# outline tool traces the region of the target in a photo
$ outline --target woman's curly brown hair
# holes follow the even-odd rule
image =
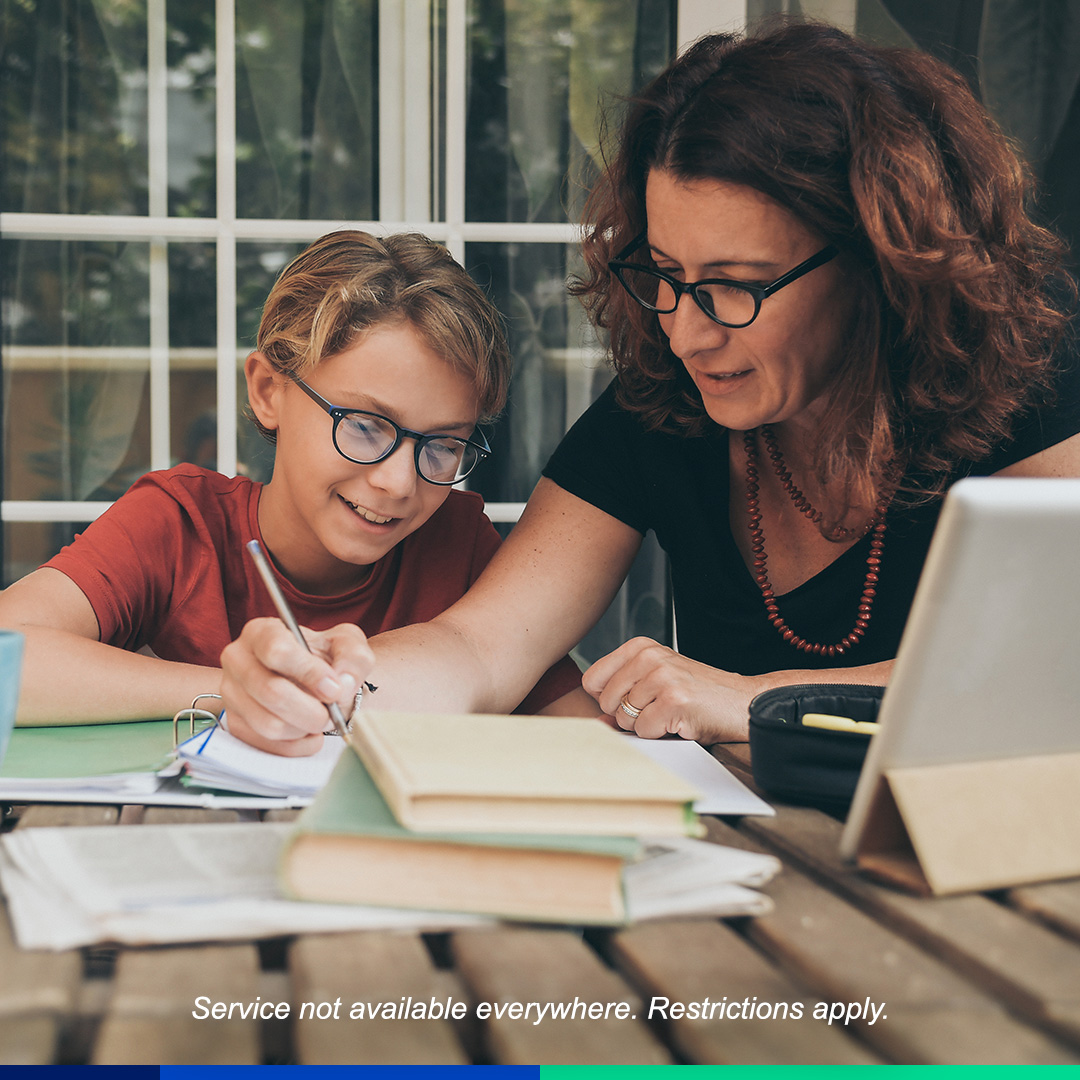
[[[698,435],[708,423],[700,397],[669,348],[655,316],[641,308],[619,286],[606,263],[646,227],[645,186],[650,169],[662,169],[683,180],[710,178],[747,185],[769,196],[848,255],[857,314],[839,361],[815,453],[819,479],[846,493],[847,505],[870,507],[893,462],[903,465],[923,496],[943,490],[959,461],[980,459],[1007,436],[1019,407],[1050,387],[1053,352],[1066,326],[1071,282],[1062,270],[1063,244],[1029,218],[1030,177],[1007,141],[957,73],[924,53],[876,47],[827,25],[783,21],[746,38],[721,33],[701,39],[628,104],[620,141],[586,207],[585,276],[571,286],[610,338],[620,403],[651,428]]]

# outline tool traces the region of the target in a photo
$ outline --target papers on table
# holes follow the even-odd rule
[[[624,884],[629,920],[633,922],[650,919],[711,915],[716,917],[765,914],[772,910],[772,900],[750,888],[765,885],[780,870],[780,863],[774,857],[684,837],[673,837],[647,843],[643,859],[624,870]]]
[[[235,824],[119,826],[21,829],[0,837],[0,880],[18,943],[24,948],[66,949],[106,941],[140,944],[260,938],[298,933],[377,928],[440,928],[488,922],[474,916],[308,903],[284,899],[277,890],[277,866],[289,824]]]
[[[284,808],[305,805],[311,799],[296,799],[285,795],[271,799],[249,795],[221,794],[201,788],[184,787],[174,769],[159,777],[156,771],[172,756],[172,722],[167,720],[104,724],[19,728],[13,732],[0,772],[0,800],[13,802],[88,803],[199,806],[238,810]]]
[[[695,813],[718,815],[753,815],[772,816],[776,811],[746,786],[699,744],[681,739],[649,740],[630,735],[631,745],[694,786],[703,796],[692,805]]]
[[[312,797],[281,796],[272,797],[214,791],[184,785],[177,776],[167,776],[149,772],[68,778],[12,778],[0,776],[0,801],[16,803],[57,803],[196,807],[232,810],[257,810],[301,808],[309,804]]]
[[[440,929],[489,923],[484,917],[405,910],[288,901],[278,893],[277,869],[289,824],[234,824],[118,826],[20,829],[0,837],[0,880],[18,943],[25,948],[65,949],[108,941],[134,945],[255,938],[301,933],[380,928]],[[769,898],[745,886],[764,884],[780,869],[776,858],[685,838],[647,842],[644,859],[624,871],[631,919],[686,915],[713,916],[764,914],[772,908]]]
[[[332,768],[342,748],[342,739],[328,739],[322,752],[310,758],[288,759],[253,749],[219,729],[208,729],[183,743],[183,754],[198,758],[198,751],[214,731],[213,748],[205,763],[206,779],[201,786],[189,786],[182,777],[184,756],[172,758],[172,721],[150,721],[129,723],[16,729],[0,772],[0,800],[15,802],[53,802],[193,806],[240,810],[306,807]],[[239,777],[250,771],[265,778],[265,782],[244,787],[232,782],[231,765]]]
[[[75,801],[82,801],[82,796],[87,796],[86,801],[97,801],[93,796],[108,795],[111,802],[138,802],[153,794],[161,785],[155,772],[139,773],[122,773],[83,777],[44,778],[0,777],[0,799],[23,802],[42,801],[73,801],[71,796],[79,796]]]

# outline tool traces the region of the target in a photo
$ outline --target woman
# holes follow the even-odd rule
[[[617,379],[559,446],[511,537],[467,596],[432,622],[374,638],[380,706],[487,711],[504,709],[591,626],[613,598],[647,529],[653,528],[670,558],[681,656],[644,638],[628,642],[586,671],[584,686],[619,724],[651,738],[670,732],[705,742],[745,737],[748,700],[757,692],[786,682],[886,682],[945,489],[963,475],[1080,476],[1080,393],[1064,334],[1074,290],[1060,270],[1061,244],[1026,216],[1027,180],[1008,144],[954,72],[923,54],[874,48],[830,27],[786,23],[744,40],[723,34],[701,40],[630,104],[618,149],[589,203],[585,278],[575,288],[610,339]],[[321,728],[325,715],[308,693],[328,667],[284,647],[281,627],[255,623],[223,657],[231,723],[255,743],[283,750]],[[329,666],[364,676],[366,661],[328,648]]]

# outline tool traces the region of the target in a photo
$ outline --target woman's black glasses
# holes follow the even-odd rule
[[[689,293],[702,311],[713,321],[730,328],[740,328],[750,325],[758,316],[763,300],[811,271],[835,258],[839,252],[831,243],[768,285],[762,285],[717,278],[684,283],[651,264],[627,261],[629,256],[646,244],[647,234],[643,232],[612,260],[607,265],[632,298],[648,310],[663,314],[674,312],[683,294]]]

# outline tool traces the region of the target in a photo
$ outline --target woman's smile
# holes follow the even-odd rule
[[[722,372],[711,372],[701,371],[688,364],[687,369],[702,394],[722,396],[741,391],[754,372],[751,368],[738,371]]]

